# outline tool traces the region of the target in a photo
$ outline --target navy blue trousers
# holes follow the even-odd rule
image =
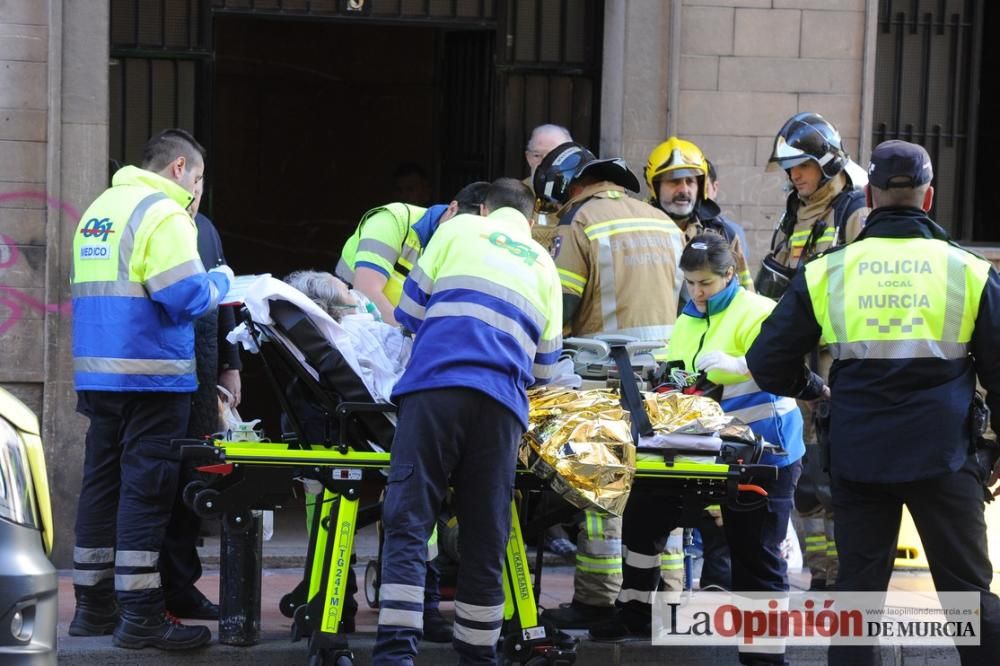
[[[758,482],[769,494],[765,505],[749,511],[734,511],[723,503],[722,508],[725,536],[731,552],[732,586],[733,591],[788,591],[787,568],[780,552],[780,545],[786,535],[796,484],[801,471],[801,462],[797,462],[779,469],[778,480]],[[681,506],[675,497],[665,496],[655,488],[640,486],[632,490],[623,517],[623,587],[618,600],[629,623],[637,626],[651,621],[651,595],[660,585],[660,554],[671,531],[681,524]],[[744,664],[785,664],[784,655],[740,652],[740,662]]]
[[[996,664],[1000,654],[1000,599],[990,591],[993,571],[988,551],[984,507],[983,482],[971,457],[959,471],[917,481],[901,483],[861,483],[835,477],[832,482],[835,535],[840,565],[835,589],[846,591],[887,591],[894,564],[903,504],[910,512],[926,553],[932,578],[938,592],[980,592],[981,645],[958,647],[962,666]],[[835,666],[882,664],[878,648],[874,646],[830,646],[829,663]]]
[[[496,659],[496,647],[503,619],[503,559],[509,534],[517,447],[524,430],[519,419],[503,405],[475,389],[455,388],[420,392],[402,396],[399,406],[399,423],[391,451],[391,462],[383,509],[384,542],[382,565],[379,625],[372,663],[379,665],[412,664],[421,635],[427,543],[449,485],[454,488],[461,557],[455,601],[454,645],[461,664],[494,664]]]
[[[112,579],[119,603],[125,608],[144,616],[162,612],[164,605],[158,569],[158,560],[177,490],[180,466],[179,453],[170,442],[185,435],[190,409],[190,397],[187,393],[79,391],[77,411],[89,418],[82,483],[75,526],[74,583],[81,591],[110,589]]]

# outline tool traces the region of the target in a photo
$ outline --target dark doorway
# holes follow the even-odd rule
[[[487,177],[491,88],[487,79],[492,31],[464,31],[453,35],[439,28],[349,24],[333,22],[267,20],[253,17],[221,16],[215,21],[215,69],[213,153],[210,165],[213,187],[212,216],[223,238],[227,256],[237,273],[270,273],[279,279],[295,269],[333,270],[344,242],[367,209],[400,198],[393,186],[393,175],[399,165],[410,162],[428,173],[431,199],[407,203],[448,202],[457,184]],[[266,425],[272,426],[273,401],[265,391],[247,391],[245,411],[265,418]],[[252,359],[245,372],[244,382],[264,381]],[[464,71],[466,83],[458,84],[455,73]]]
[[[443,62],[440,30],[421,28],[223,17],[216,21],[213,171],[213,213],[237,272],[269,272],[279,277],[299,268],[332,270],[344,242],[365,210],[394,199],[392,176],[398,165],[408,162],[420,166],[431,177],[433,202],[451,195],[436,192],[437,166],[442,163],[441,112],[445,93],[439,72]],[[489,96],[467,100],[466,112],[472,117],[488,115]],[[471,164],[471,173],[486,173],[486,163]],[[470,35],[484,40],[487,33]]]
[[[1000,51],[985,43],[982,46],[982,60],[977,98],[979,102],[977,149],[977,167],[974,174],[969,174],[975,183],[975,218],[973,230],[973,240],[996,245],[1000,240],[1000,221],[997,217],[997,212],[1000,208],[1000,191],[995,182],[996,174],[1000,173],[1000,125],[997,121],[1000,116],[1000,96],[995,93],[996,72],[1000,70]],[[996,35],[1000,25],[1000,2],[986,2],[982,8],[983,34],[989,36]]]
[[[404,161],[414,162],[429,173],[432,200],[443,200],[472,180],[527,175],[523,149],[532,127],[548,121],[567,126],[582,144],[598,146],[603,0],[370,0],[360,12],[337,0],[111,0],[110,152],[115,165],[138,162],[146,138],[163,127],[178,126],[194,132],[210,151],[202,209],[220,228],[228,260],[238,272],[268,272],[280,277],[297,268],[333,269],[344,241],[365,209],[393,200],[391,173]],[[262,418],[269,436],[278,437],[277,410],[255,355],[245,354],[243,417]]]

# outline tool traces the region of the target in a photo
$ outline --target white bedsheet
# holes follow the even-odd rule
[[[412,340],[403,335],[399,329],[375,320],[370,314],[346,315],[341,323],[336,322],[322,309],[301,292],[281,281],[268,276],[263,276],[248,287],[245,304],[254,320],[267,325],[273,324],[269,302],[273,300],[285,300],[300,307],[319,330],[340,352],[348,364],[361,379],[376,401],[390,402],[392,389],[402,374],[410,355]],[[226,337],[230,342],[239,343],[252,352],[258,352],[244,324],[240,324]],[[299,360],[316,376],[316,371],[308,365],[294,345],[289,345]]]

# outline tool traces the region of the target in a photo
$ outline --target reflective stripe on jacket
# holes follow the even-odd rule
[[[559,272],[564,293],[580,297],[580,304],[564,334],[579,336],[615,332],[651,341],[667,341],[677,314],[677,302],[682,280],[678,265],[683,246],[682,233],[675,223],[662,211],[627,195],[622,187],[607,181],[589,186],[565,204],[559,214],[564,215],[577,208],[569,225],[560,224],[551,251]]]
[[[346,241],[335,272],[338,277],[350,284],[354,284],[354,272],[360,265],[377,271],[388,279],[383,292],[392,305],[398,305],[405,280],[423,250],[424,243],[415,227],[423,218],[428,209],[403,203],[391,203],[366,212],[353,235]],[[426,234],[428,241],[433,229],[430,234]]]
[[[785,395],[816,394],[813,380],[803,371],[802,358],[823,336],[835,357],[830,372],[830,451],[832,476],[865,483],[893,483],[915,481],[959,470],[968,459],[971,444],[970,411],[978,376],[993,414],[993,427],[1000,427],[1000,346],[1000,277],[989,263],[947,242],[947,235],[917,207],[882,207],[873,211],[858,239],[811,262],[795,276],[746,357],[759,386]]]
[[[440,228],[409,276],[395,316],[402,325],[416,333],[410,364],[393,390],[393,398],[416,391],[440,388],[461,387],[478,389],[511,409],[527,428],[528,405],[525,389],[533,384],[544,384],[554,376],[561,347],[562,298],[558,275],[552,261],[542,246],[532,240],[527,219],[512,208],[501,208],[485,218],[461,214]]]
[[[76,390],[192,392],[196,389],[193,320],[217,306],[220,294],[228,289],[228,280],[221,274],[206,274],[198,254],[196,225],[184,209],[192,196],[176,183],[151,172],[127,166],[115,174],[112,185],[84,213],[73,237],[72,281],[74,378]]]

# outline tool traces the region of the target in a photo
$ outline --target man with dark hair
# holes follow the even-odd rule
[[[745,358],[760,389],[807,400],[829,398],[829,464],[839,564],[835,590],[885,592],[892,573],[902,509],[906,505],[919,532],[937,591],[979,593],[980,644],[958,646],[962,664],[995,664],[1000,650],[1000,600],[990,590],[993,571],[989,557],[984,516],[984,485],[996,482],[1000,467],[988,458],[992,448],[982,437],[990,411],[994,431],[1000,431],[1000,277],[990,263],[953,243],[945,231],[927,216],[934,198],[932,161],[923,146],[895,140],[880,143],[872,152],[866,198],[873,210],[855,241],[820,254],[797,272]],[[880,664],[878,646],[840,646],[830,646],[830,664]],[[829,390],[819,375],[802,367],[802,358],[823,338],[833,357]],[[986,411],[976,393],[977,378],[986,391]]]
[[[115,646],[130,648],[190,649],[206,644],[212,636],[207,628],[183,626],[165,611],[158,562],[177,489],[180,467],[179,452],[172,441],[185,436],[190,412],[190,395],[196,388],[193,320],[216,308],[232,282],[233,272],[223,264],[206,273],[198,254],[196,226],[185,209],[200,188],[204,170],[204,151],[185,131],[169,129],[151,138],[144,151],[144,169],[128,166],[115,173],[111,186],[85,212],[74,235],[72,272],[74,381],[78,396],[78,411],[90,419],[76,525],[73,577],[77,606],[69,629],[70,635],[89,636],[112,633]]]
[[[148,140],[143,149],[142,169],[158,172],[175,160],[179,156],[183,156],[190,164],[199,163],[203,166],[206,158],[206,152],[203,146],[189,133],[183,129],[174,128],[164,130]]]
[[[396,325],[393,310],[399,301],[403,282],[440,224],[460,213],[478,214],[489,183],[476,181],[462,188],[448,205],[439,204],[426,208],[400,202],[387,204],[373,209],[364,214],[356,231],[346,242],[334,273],[338,278],[351,285],[374,303],[386,323]]]
[[[514,209],[530,220],[534,206],[534,196],[532,191],[522,182],[512,178],[499,178],[490,185],[486,192],[482,205],[488,211],[495,211],[506,207]]]
[[[219,431],[219,385],[232,395],[232,407],[237,407],[241,399],[241,364],[238,346],[227,341],[226,336],[236,325],[236,306],[225,305],[207,313],[195,321],[195,347],[198,388],[191,396],[191,413],[187,435],[198,440]],[[183,501],[183,488],[192,477],[189,469],[183,468],[177,494],[160,557],[160,571],[167,611],[176,617],[204,620],[219,620],[219,608],[196,587],[196,582],[202,577],[202,568],[197,548],[202,521]],[[195,221],[198,234],[198,252],[204,266],[210,268],[226,264],[220,236],[212,221],[199,211],[203,189],[199,187],[188,210]]]
[[[719,193],[721,189],[717,167],[711,160],[706,157],[707,173],[706,184],[706,196],[713,201],[718,202]],[[740,240],[740,246],[744,256],[748,263],[750,262],[750,251],[745,231],[742,225],[727,218],[720,215],[719,218]]]
[[[378,633],[372,661],[378,666],[412,664],[423,627],[423,563],[429,539],[451,480],[459,524],[460,561],[455,602],[454,646],[463,664],[491,664],[496,662],[496,647],[504,617],[503,556],[509,534],[517,447],[527,426],[528,406],[526,387],[552,379],[561,349],[561,299],[558,274],[545,249],[531,239],[528,218],[518,207],[526,202],[522,184],[502,179],[491,186],[486,197],[499,208],[484,205],[485,217],[462,216],[441,228],[406,279],[396,318],[416,335],[409,365],[394,389],[392,399],[400,406],[383,509],[384,544]]]
[[[477,181],[463,187],[448,205],[439,204],[426,209],[404,203],[391,203],[366,212],[356,231],[345,244],[334,274],[373,302],[386,324],[397,325],[393,310],[400,301],[403,283],[441,224],[460,214],[479,214],[490,183]],[[439,575],[433,562],[427,562],[423,621],[424,639],[434,642],[451,641],[451,626],[439,611]]]

